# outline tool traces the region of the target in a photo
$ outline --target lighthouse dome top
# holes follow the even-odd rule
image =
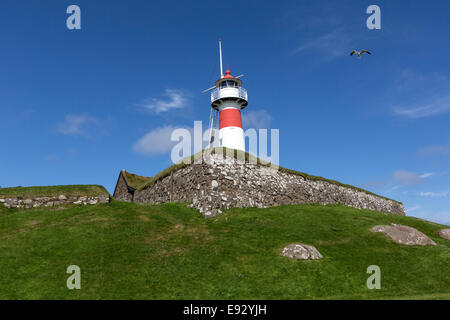
[[[226,75],[222,78],[235,78],[231,76],[231,73],[229,69],[226,70]]]
[[[223,86],[224,85],[238,87],[242,86],[242,81],[239,79],[232,76],[230,71],[228,68],[226,71],[226,74],[220,79],[215,82],[215,86],[218,88]]]

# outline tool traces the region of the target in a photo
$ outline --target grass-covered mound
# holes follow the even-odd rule
[[[243,153],[243,158],[239,159],[244,159],[246,163],[253,161],[252,163],[256,163],[265,166],[270,166],[271,163],[258,158],[251,154],[233,149],[229,149],[222,147],[206,149],[198,153],[184,159],[178,163],[174,164],[158,173],[154,176],[138,186],[136,189],[141,190],[151,187],[158,181],[168,176],[173,172],[177,171],[194,163],[195,159],[201,158],[204,153],[211,154],[220,153],[225,158],[229,156],[236,158],[238,157],[238,152]],[[285,168],[277,165],[278,170],[286,173],[301,176],[307,180],[316,181],[322,181],[359,191],[385,199],[394,201],[402,204],[401,202],[382,196],[376,194],[364,189],[319,176],[315,176],[294,170]]]
[[[152,177],[148,177],[142,176],[128,172],[124,170],[123,169],[122,173],[128,185],[129,186],[135,189],[139,188],[142,185],[152,179]]]
[[[343,206],[298,205],[261,209],[251,208],[230,210],[215,218],[205,219],[196,210],[187,208],[184,204],[142,205],[114,201],[109,204],[79,207],[58,211],[39,209],[20,211],[0,208],[0,299],[317,299],[356,298],[371,299],[394,298],[450,298],[450,241],[439,238],[437,232],[444,226],[414,218],[355,209]],[[369,232],[371,227],[393,222],[416,228],[431,237],[438,246],[410,247],[396,244],[383,234]],[[314,245],[324,256],[322,260],[308,261],[291,260],[280,255],[283,246],[296,242]],[[378,265],[381,269],[381,290],[369,290],[366,286],[368,265]],[[68,290],[66,268],[70,265],[78,265],[81,269],[81,290]]]
[[[62,194],[66,196],[81,196],[88,195],[93,196],[104,195],[102,194],[109,195],[108,191],[102,186],[98,185],[59,185],[57,186],[44,186],[22,187],[0,188],[0,198],[7,198],[5,197],[18,198],[45,197],[57,196]]]

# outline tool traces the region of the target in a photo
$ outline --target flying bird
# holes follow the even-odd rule
[[[363,53],[367,53],[367,54],[371,55],[371,52],[370,52],[366,50],[362,50],[359,52],[355,50],[353,50],[350,54],[351,57],[353,54],[357,54],[358,58],[360,58]]]

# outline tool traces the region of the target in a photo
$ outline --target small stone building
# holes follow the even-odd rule
[[[119,175],[114,192],[113,197],[118,200],[122,201],[133,202],[134,200],[134,194],[136,190],[141,185],[151,179],[151,177],[140,176],[126,171],[127,170],[122,170]]]

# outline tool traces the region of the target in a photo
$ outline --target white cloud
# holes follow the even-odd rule
[[[350,53],[351,45],[353,41],[353,36],[344,32],[342,28],[338,28],[317,38],[305,43],[298,46],[290,52],[292,54],[296,54],[308,50],[313,50],[320,51],[321,54],[325,55],[330,58],[333,58],[347,55]]]
[[[60,123],[57,127],[57,131],[62,134],[74,136],[83,136],[87,134],[87,129],[89,125],[98,122],[95,118],[88,115],[76,115],[70,114],[66,116],[66,117],[64,122]]]
[[[30,119],[32,119],[32,115],[37,111],[31,108],[27,108],[14,114],[14,118],[11,118],[10,121],[11,123],[16,124],[22,123]]]
[[[428,210],[419,210],[419,212],[415,212],[411,215],[413,216],[430,221],[437,222],[435,223],[445,224],[450,226],[450,211],[441,211],[435,212]]]
[[[393,113],[398,116],[413,119],[425,118],[439,115],[450,111],[450,82],[447,76],[437,73],[426,74],[422,72],[411,69],[407,69],[399,72],[399,76],[391,87],[393,91],[394,96],[389,99],[392,101],[399,101],[393,105]]]
[[[397,170],[399,171],[395,171],[393,174],[394,179],[402,185],[413,185],[419,183],[421,179],[420,178],[418,175],[407,171],[401,170]]]
[[[349,16],[335,13],[343,9],[342,3],[328,1],[318,6],[311,6],[311,4],[305,1],[295,1],[288,7],[283,10],[281,15],[277,17],[277,23],[283,25],[286,32],[293,32],[304,34],[312,31],[321,30],[332,30],[349,22]]]
[[[450,156],[450,147],[447,147],[435,145],[433,146],[431,146],[425,147],[419,150],[419,154],[426,156],[440,155],[449,156]]]
[[[387,183],[384,181],[372,180],[370,180],[360,184],[361,189],[362,188],[380,188],[386,186]]]
[[[421,175],[410,172],[403,170],[398,170],[393,173],[394,180],[395,179],[400,185],[401,186],[410,186],[420,184],[425,179],[431,176],[432,175],[431,173],[427,173],[421,174]],[[396,189],[400,188],[397,185],[395,189]]]
[[[266,111],[265,110],[247,111],[244,110],[242,114],[242,120],[244,129],[245,128],[251,128],[258,129],[263,128],[267,129],[269,126],[271,122],[272,118],[270,114]]]
[[[410,207],[406,209],[406,212],[409,214],[412,212],[419,210],[421,207],[422,206],[416,205],[411,207]]]
[[[450,111],[450,96],[445,96],[443,97],[436,97],[432,98],[427,102],[422,104],[407,108],[400,108],[398,107],[394,108],[394,113],[400,116],[404,116],[410,118],[422,118],[434,116]]]
[[[58,154],[52,153],[50,154],[48,154],[43,157],[43,160],[47,162],[58,162],[62,159],[61,158]]]
[[[448,197],[450,194],[448,191],[443,191],[445,192],[420,192],[419,195],[423,197]]]
[[[177,109],[182,108],[186,106],[188,102],[188,94],[181,90],[171,89],[166,89],[164,95],[167,99],[162,99],[152,98],[145,101],[141,104],[143,108],[147,109],[156,113],[166,112],[173,109]]]
[[[149,132],[141,138],[134,144],[132,148],[135,152],[147,155],[165,154],[170,152],[172,148],[177,142],[172,142],[170,138],[172,133],[178,127],[170,126],[160,127]]]

